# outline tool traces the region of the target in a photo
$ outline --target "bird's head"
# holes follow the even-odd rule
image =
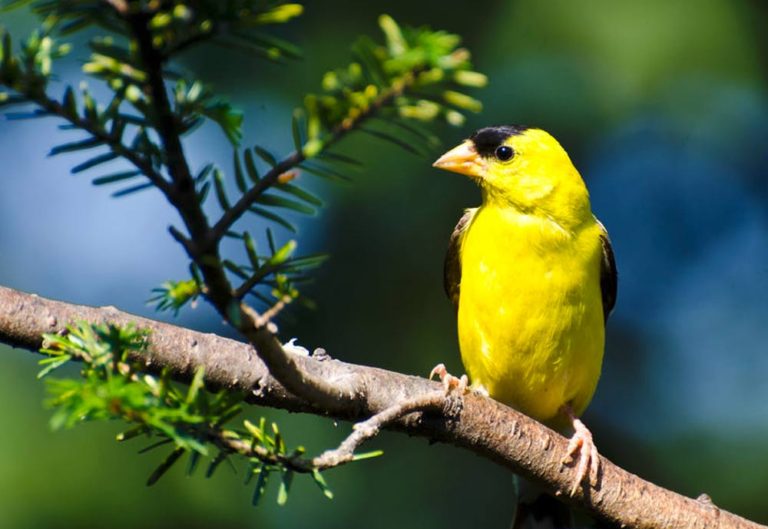
[[[581,177],[563,148],[551,135],[541,129],[518,126],[497,126],[480,129],[461,144],[446,153],[434,163],[435,167],[469,176],[481,186],[486,203],[512,206],[525,213],[544,214],[565,224],[578,223],[590,214],[588,193]]]

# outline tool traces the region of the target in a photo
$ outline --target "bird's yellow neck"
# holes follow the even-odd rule
[[[545,132],[538,129],[532,129],[521,135],[514,136],[508,141],[517,153],[508,165],[496,163],[480,182],[483,189],[483,201],[485,205],[493,205],[499,207],[511,207],[522,213],[550,219],[569,231],[573,231],[592,219],[591,208],[587,189],[581,177],[565,151],[555,139]]]
[[[483,186],[483,206],[500,207],[510,207],[521,213],[549,219],[568,231],[575,231],[585,223],[592,220],[592,215],[588,191],[577,171],[569,162],[567,166],[561,166],[554,170],[559,170],[563,177],[557,180],[551,179],[551,173],[541,178],[537,171],[546,170],[538,166],[536,171],[520,173],[513,187],[501,188]]]

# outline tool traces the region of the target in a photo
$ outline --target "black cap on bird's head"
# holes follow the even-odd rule
[[[513,148],[506,144],[508,139],[512,136],[523,134],[529,127],[518,125],[496,126],[479,129],[468,139],[458,146],[446,153],[435,162],[432,166],[477,178],[481,178],[485,172],[487,160],[494,159],[504,162],[509,161],[515,154]]]
[[[496,126],[483,128],[476,131],[469,139],[474,145],[475,149],[480,156],[487,157],[491,157],[495,155],[498,148],[511,136],[521,134],[526,131],[529,127],[518,125],[512,125],[510,126]]]

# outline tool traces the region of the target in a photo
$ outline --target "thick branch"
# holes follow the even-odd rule
[[[322,377],[341,391],[354,391],[359,397],[356,402],[331,408],[297,399],[274,379],[249,345],[209,334],[204,334],[124,313],[112,307],[94,308],[58,302],[0,287],[0,341],[34,351],[41,347],[41,333],[62,330],[67,322],[78,320],[124,324],[132,322],[152,330],[147,364],[151,368],[168,367],[178,380],[189,380],[197,366],[204,366],[208,383],[246,392],[251,403],[358,421],[440,388],[438,384],[422,378],[342,362],[288,354],[300,368],[315,377]],[[567,441],[563,437],[526,416],[492,400],[470,393],[463,398],[461,412],[452,417],[426,413],[410,413],[386,427],[461,447],[492,460],[541,484],[551,491],[567,491],[573,479],[571,468],[563,468],[560,463],[566,453]],[[766,528],[713,506],[710,502],[687,498],[643,480],[602,458],[602,474],[596,488],[578,491],[574,497],[565,500],[580,504],[601,518],[623,526],[641,529]]]

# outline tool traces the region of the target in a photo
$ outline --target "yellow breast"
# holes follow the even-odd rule
[[[578,415],[585,409],[592,397],[600,374],[604,345],[604,325],[600,286],[600,228],[594,220],[588,221],[574,231],[566,231],[548,218],[524,214],[513,208],[487,204],[479,209],[465,235],[461,249],[461,279],[458,315],[458,330],[462,360],[472,382],[484,386],[491,396],[539,420],[553,423],[563,405],[570,404]]]

